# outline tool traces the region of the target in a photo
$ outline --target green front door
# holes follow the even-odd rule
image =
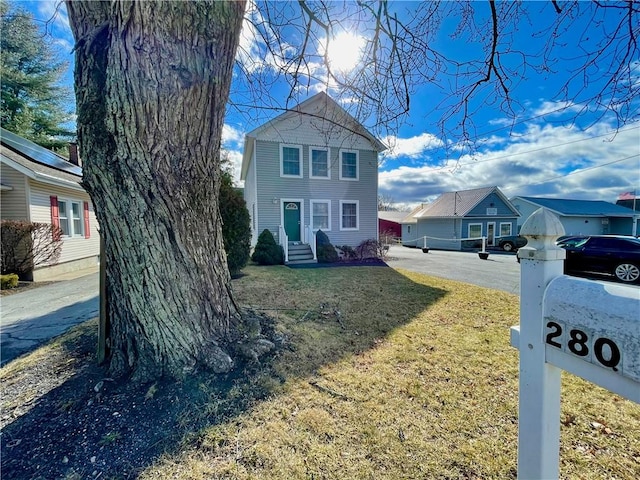
[[[301,240],[300,231],[300,202],[284,202],[284,226],[289,242],[298,242]]]

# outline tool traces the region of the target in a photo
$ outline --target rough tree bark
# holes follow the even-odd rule
[[[217,202],[221,176],[219,156],[222,129],[245,2],[203,2],[133,1],[79,2],[67,0],[71,27],[76,40],[76,84],[78,137],[84,170],[83,181],[93,201],[106,249],[110,330],[110,373],[116,376],[131,375],[132,380],[143,381],[163,376],[179,377],[201,365],[219,372],[229,371],[233,362],[228,350],[242,321],[231,294]]]

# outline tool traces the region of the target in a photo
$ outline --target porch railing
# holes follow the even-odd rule
[[[313,229],[310,225],[305,225],[305,231],[304,240],[310,247],[313,254],[313,259],[317,261],[316,248],[316,235]]]
[[[284,262],[287,263],[288,261],[288,237],[283,226],[279,224],[279,231],[278,236],[279,244],[283,247],[284,255]]]

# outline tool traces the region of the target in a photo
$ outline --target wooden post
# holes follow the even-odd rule
[[[103,363],[106,359],[107,354],[106,341],[108,333],[107,299],[106,278],[106,263],[104,241],[103,234],[100,237],[100,257],[99,280],[99,326],[98,337],[97,358],[98,364]]]
[[[543,341],[543,296],[549,281],[563,274],[563,265],[566,252],[555,245],[555,240],[565,232],[557,216],[542,208],[532,214],[522,226],[521,234],[527,238],[528,244],[517,252],[521,262],[521,288],[519,349],[520,355],[518,461],[518,479],[558,479],[559,471],[560,401],[560,369],[545,362],[545,347]]]

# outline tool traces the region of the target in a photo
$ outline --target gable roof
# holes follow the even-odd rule
[[[537,206],[546,208],[558,215],[565,216],[593,216],[600,217],[604,216],[609,217],[631,217],[636,213],[632,209],[604,201],[578,200],[518,196],[511,200],[521,199]]]
[[[378,219],[394,222],[399,223],[407,216],[408,212],[394,211],[387,211],[380,210],[378,213]]]
[[[2,128],[0,129],[1,157],[2,162],[30,178],[46,183],[58,185],[76,189],[84,190],[80,184],[82,180],[82,169],[53,152]]]
[[[513,212],[514,216],[521,216],[512,204],[496,186],[461,191],[449,192],[444,193],[432,203],[424,206],[418,212],[413,215],[416,219],[422,218],[463,217],[467,216],[477,205],[492,193],[498,195],[508,208]]]
[[[250,162],[253,155],[253,150],[254,140],[262,133],[272,128],[276,128],[278,124],[298,115],[306,115],[318,117],[322,117],[323,120],[332,121],[332,117],[341,119],[339,126],[349,131],[355,135],[363,137],[370,142],[376,152],[385,151],[388,147],[381,142],[372,134],[359,122],[328,95],[324,92],[320,92],[251,131],[245,135],[242,167],[241,170],[241,179],[245,179]],[[317,112],[330,112],[334,113],[331,116]]]

